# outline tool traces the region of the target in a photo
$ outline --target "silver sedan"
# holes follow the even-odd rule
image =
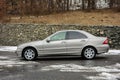
[[[19,45],[16,52],[18,56],[23,58],[29,61],[34,60],[39,56],[56,55],[56,56],[63,55],[68,56],[72,55],[77,56],[82,56],[82,58],[90,60],[91,59],[95,58],[96,55],[101,53],[105,53],[108,52],[109,48],[108,42],[108,38],[106,37],[97,37],[87,32],[80,30],[61,30],[63,31],[59,31],[51,35],[45,39],[44,40],[31,42]]]

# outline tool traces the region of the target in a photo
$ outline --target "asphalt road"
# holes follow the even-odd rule
[[[80,57],[63,57],[65,58],[59,57],[54,57],[56,56],[50,57],[41,57],[39,58],[35,61],[26,61],[17,57],[14,52],[0,52],[0,80],[120,80],[120,55],[101,55],[97,56],[94,60],[84,60]]]

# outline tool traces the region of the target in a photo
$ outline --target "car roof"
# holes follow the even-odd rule
[[[66,31],[84,31],[82,30],[61,30],[61,32]]]

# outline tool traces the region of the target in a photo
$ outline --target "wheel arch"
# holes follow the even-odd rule
[[[80,55],[82,55],[84,50],[89,47],[93,47],[91,48],[95,49],[96,53],[98,53],[97,49],[93,46],[92,45],[89,45],[85,46],[82,50],[82,54]]]
[[[25,49],[30,48],[34,49],[38,57],[38,52],[36,48],[32,46],[28,46],[23,48],[21,56],[23,57],[23,53]]]

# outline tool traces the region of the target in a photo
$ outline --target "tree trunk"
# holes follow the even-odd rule
[[[91,4],[92,3],[91,5],[93,10],[94,9],[96,8],[96,3],[95,5],[96,1],[94,0],[92,0]]]
[[[67,0],[67,11],[69,11],[69,0]]]
[[[82,10],[86,9],[85,8],[84,0],[82,0]]]
[[[4,0],[0,0],[0,22],[3,21],[6,15],[6,1]]]
[[[109,7],[112,8],[113,8],[113,0],[110,0]]]
[[[87,9],[91,9],[91,0],[88,0],[88,4]]]

